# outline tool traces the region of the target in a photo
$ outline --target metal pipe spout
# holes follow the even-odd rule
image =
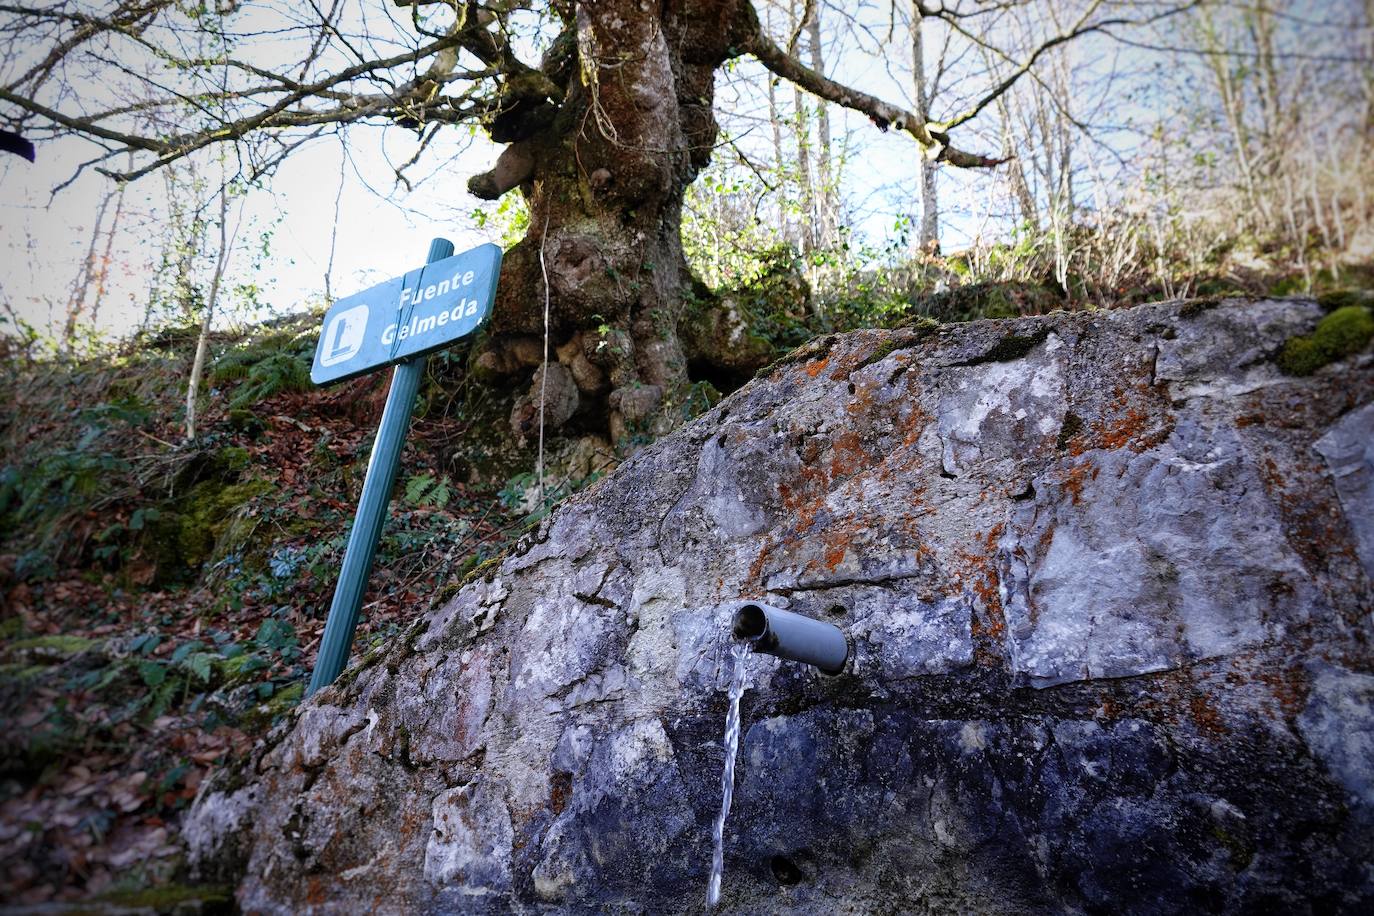
[[[841,673],[849,659],[850,645],[844,634],[837,626],[785,610],[757,603],[744,603],[735,610],[732,623],[733,637],[751,644],[754,651],[816,666],[823,674],[834,675]]]

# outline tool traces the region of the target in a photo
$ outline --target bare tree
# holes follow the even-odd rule
[[[814,185],[815,215],[817,225],[818,243],[821,248],[830,248],[837,243],[838,213],[835,170],[832,160],[832,136],[828,105],[819,104],[816,113],[817,141],[817,167]],[[816,4],[807,28],[811,68],[818,74],[825,74],[825,68],[821,21],[822,15],[822,5]]]
[[[208,351],[209,336],[219,297],[223,278],[231,257],[237,233],[238,222],[236,218],[233,231],[229,230],[229,184],[224,183],[218,193],[218,218],[219,244],[210,281],[208,294],[202,311],[192,365],[187,384],[185,411],[185,437],[188,441],[196,438],[197,402],[200,384]],[[242,214],[242,201],[240,201],[239,218]]]
[[[917,239],[920,249],[927,253],[935,253],[938,249],[939,219],[936,179],[936,163],[928,156],[921,156],[918,161],[921,202],[921,217]],[[924,31],[926,16],[919,0],[913,0],[911,14],[912,77],[915,102],[918,111],[929,113],[931,104],[930,87],[927,75],[924,42]]]
[[[96,308],[98,309],[99,295],[107,270],[98,253],[102,234],[108,235],[108,241],[112,242],[118,225],[124,190],[123,186],[110,189],[102,196],[95,218],[87,251],[73,284],[63,327],[61,345],[70,351],[75,345],[79,326],[87,320],[83,317],[93,286],[97,291]],[[114,218],[109,226],[105,226],[105,219],[111,203],[118,199]],[[109,244],[106,244],[105,258],[109,256]]]

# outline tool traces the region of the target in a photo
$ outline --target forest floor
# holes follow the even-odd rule
[[[163,907],[183,895],[224,900],[225,889],[177,888],[184,856],[177,825],[210,770],[241,754],[297,704],[314,661],[389,377],[384,372],[319,390],[307,380],[318,315],[306,315],[215,338],[197,437],[183,442],[184,387],[194,344],[194,331],[176,328],[138,337],[115,350],[83,358],[4,359],[0,369],[0,585],[0,826],[0,902],[20,904],[86,900]],[[511,440],[508,421],[514,394],[467,382],[463,349],[431,357],[353,648],[356,656],[385,644],[454,593],[467,574],[499,555],[560,497],[612,470],[616,457],[568,437],[550,442],[552,493],[542,506],[534,499],[533,450]],[[960,318],[989,313],[982,298]],[[997,309],[1011,294],[994,289]]]
[[[126,904],[175,875],[183,853],[174,826],[210,769],[241,753],[297,703],[315,658],[375,426],[388,386],[385,372],[325,390],[306,390],[298,379],[269,377],[283,353],[304,366],[306,346],[291,347],[315,322],[305,321],[244,338],[219,341],[218,375],[194,443],[182,443],[178,399],[188,355],[186,339],[141,343],[146,349],[112,359],[28,366],[0,380],[0,403],[11,404],[0,503],[6,527],[0,538],[0,729],[8,738],[0,752],[0,900],[18,904],[102,897]],[[453,479],[455,452],[474,458],[464,411],[424,402],[405,450],[398,490],[378,552],[355,643],[355,654],[383,644],[453,591],[455,581],[502,548],[529,524],[521,478],[507,484]],[[246,372],[230,362],[251,353]]]

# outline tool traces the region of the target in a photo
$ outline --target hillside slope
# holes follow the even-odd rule
[[[246,753],[255,738],[297,703],[314,657],[388,383],[384,372],[323,390],[307,382],[319,320],[306,316],[214,339],[198,438],[183,442],[179,415],[196,333],[171,330],[133,340],[119,353],[41,363],[0,362],[0,730],[9,738],[0,749],[0,901],[31,902],[136,894],[175,875],[182,856],[177,824],[208,770]],[[385,642],[444,599],[461,576],[497,553],[529,523],[522,466],[531,454],[507,441],[510,399],[463,383],[457,356],[432,359],[372,577],[357,643],[360,652]],[[570,481],[567,461],[555,462],[553,483],[567,489],[589,476],[586,460]]]

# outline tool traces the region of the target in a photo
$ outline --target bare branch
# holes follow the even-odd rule
[[[258,130],[317,126],[329,123],[348,123],[397,111],[412,113],[417,105],[409,100],[412,95],[423,96],[418,103],[428,119],[455,122],[480,115],[482,106],[462,107],[455,98],[443,98],[443,106],[434,110],[438,88],[446,83],[489,76],[493,71],[450,70],[433,78],[425,73],[394,87],[394,92],[365,96],[336,89],[356,79],[427,59],[457,47],[466,37],[460,30],[417,48],[384,58],[363,61],[306,83],[230,58],[178,62],[190,67],[227,66],[272,82],[268,85],[241,89],[222,88],[195,98],[167,87],[158,87],[168,98],[122,107],[125,111],[153,109],[179,103],[189,105],[220,122],[212,127],[192,129],[169,138],[155,138],[132,131],[118,130],[99,123],[118,113],[117,109],[76,118],[10,89],[0,89],[0,99],[74,133],[119,143],[126,148],[156,153],[156,160],[125,173],[101,172],[122,181],[132,180],[213,144],[239,140]],[[234,120],[221,119],[206,108],[206,102],[240,101],[268,93],[282,93],[277,100],[250,114]],[[296,108],[312,99],[337,102],[333,107],[314,109]],[[156,87],[150,80],[124,68],[130,75]],[[106,63],[118,68],[117,62]]]
[[[983,168],[995,166],[1005,161],[959,150],[949,146],[948,136],[938,130],[934,130],[917,114],[863,92],[841,84],[816,72],[785,52],[763,31],[752,3],[746,9],[748,36],[746,50],[751,53],[770,71],[821,98],[867,115],[880,130],[894,129],[911,135],[932,158],[965,168]]]
[[[971,107],[959,115],[938,124],[938,130],[948,131],[975,118],[990,104],[1006,92],[1027,73],[1044,54],[1053,48],[1087,34],[1104,31],[1111,27],[1131,25],[1148,25],[1197,7],[1203,0],[1194,0],[1179,6],[1170,8],[1143,19],[1113,18],[1090,23],[1090,19],[1102,4],[1104,0],[1094,0],[1073,27],[1041,43],[1026,59],[995,87],[983,96]],[[986,47],[985,43],[964,32],[965,36]]]
[[[90,122],[85,118],[73,118],[35,101],[15,94],[7,89],[0,89],[0,101],[8,102],[59,125],[66,127],[77,132],[121,143],[131,148],[161,153],[167,149],[167,144],[158,141],[128,133],[111,130]]]
[[[810,22],[815,13],[815,0],[805,0],[804,6],[801,17],[797,21],[786,45],[786,54],[795,57],[800,36]]]

